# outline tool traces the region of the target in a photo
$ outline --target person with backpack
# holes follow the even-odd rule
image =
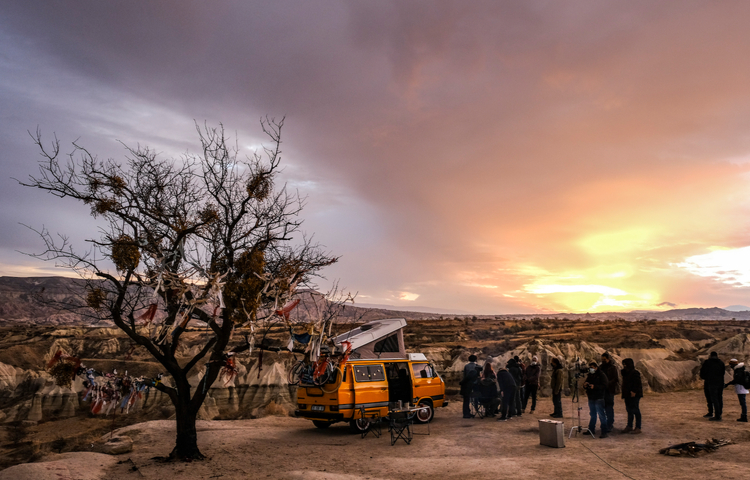
[[[463,379],[459,382],[460,388],[460,393],[463,397],[463,418],[473,418],[470,409],[470,400],[472,392],[477,381],[478,380],[481,369],[477,364],[477,356],[472,354],[468,357],[469,362],[465,366],[463,372]]]
[[[635,369],[634,361],[630,358],[627,358],[622,361],[623,367],[622,372],[622,397],[625,403],[627,414],[627,425],[622,431],[622,433],[641,434],[641,414],[639,406],[640,399],[643,397],[643,389],[640,371]],[[635,419],[635,428],[633,428],[634,424]]]
[[[732,359],[729,361],[729,365],[733,370],[733,380],[723,386],[725,388],[730,385],[734,385],[741,408],[741,415],[739,419],[736,420],[739,422],[748,422],[747,415],[746,395],[750,392],[750,373],[745,370],[744,363],[739,363],[737,359]]]
[[[713,351],[703,363],[700,370],[700,378],[704,380],[704,391],[706,395],[708,404],[708,414],[703,416],[712,421],[721,421],[723,408],[723,394],[725,367],[724,362],[718,357],[718,353]]]

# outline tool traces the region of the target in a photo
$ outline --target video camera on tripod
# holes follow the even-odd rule
[[[580,433],[589,434],[593,437],[593,433],[586,428],[582,427],[581,420],[581,412],[582,408],[579,404],[579,379],[586,377],[589,373],[589,367],[588,362],[577,356],[570,371],[573,375],[570,377],[571,394],[571,398],[573,406],[573,411],[572,415],[574,424],[570,432],[569,439],[575,431],[576,434]]]
[[[575,373],[574,372],[574,377],[577,379],[585,377],[589,374],[589,368],[588,363],[584,360],[580,358],[576,358],[573,369]]]

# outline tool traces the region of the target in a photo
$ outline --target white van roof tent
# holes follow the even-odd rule
[[[340,335],[334,338],[333,342],[336,346],[340,346],[342,342],[347,341],[351,343],[352,351],[357,354],[353,358],[360,356],[360,358],[383,358],[380,356],[391,358],[406,358],[402,330],[406,325],[406,320],[402,318],[395,318],[393,319],[384,319],[372,321],[348,332]],[[395,344],[391,344],[390,349],[383,351],[376,351],[374,347],[376,342],[390,336],[396,333]]]

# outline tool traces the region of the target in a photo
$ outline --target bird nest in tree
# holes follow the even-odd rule
[[[93,288],[88,292],[86,300],[88,306],[94,309],[98,309],[102,307],[106,299],[106,292],[99,288]]]
[[[112,245],[111,255],[116,267],[120,271],[126,271],[135,269],[139,263],[141,254],[137,244],[136,243],[133,238],[128,235],[121,235]]]
[[[70,387],[76,375],[81,364],[79,359],[74,357],[64,357],[59,359],[48,369],[48,373],[52,376],[57,386]]]

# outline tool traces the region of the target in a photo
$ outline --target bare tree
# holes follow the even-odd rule
[[[240,158],[238,146],[229,144],[223,128],[197,127],[202,153],[175,159],[162,159],[148,147],[127,148],[124,162],[101,160],[74,141],[71,154],[61,155],[57,137],[47,149],[38,130],[32,137],[42,153],[38,174],[20,184],[81,201],[101,223],[97,238],[90,239],[91,248],[83,253],[73,249],[67,237],[53,235],[45,229],[39,231],[47,250],[35,255],[74,270],[87,280],[86,304],[101,316],[109,318],[137,344],[145,348],[168,372],[172,382],[155,382],[155,387],[169,396],[176,410],[176,444],[169,457],[180,459],[203,458],[197,446],[196,417],[209,388],[224,367],[232,366],[228,344],[235,328],[253,324],[271,316],[292,297],[298,287],[311,286],[311,279],[324,267],[338,261],[300,233],[300,213],[305,203],[299,196],[276,184],[281,160],[280,142],[283,122],[266,119],[260,122],[270,144],[249,158]],[[193,358],[178,360],[175,355],[180,336],[191,319],[203,320],[210,328],[205,345]],[[205,373],[195,390],[188,383],[189,373],[205,360]],[[158,326],[154,317],[157,310],[161,311]]]

